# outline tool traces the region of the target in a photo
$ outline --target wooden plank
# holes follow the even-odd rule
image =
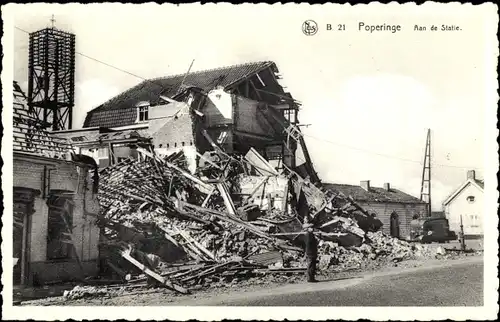
[[[290,232],[278,233],[274,233],[270,235],[274,236],[289,236],[305,234],[305,232],[301,231],[297,231],[299,232]]]
[[[340,218],[334,218],[334,219],[327,222],[320,226],[320,228],[324,228],[333,224],[337,222],[341,221]]]
[[[204,208],[184,202],[179,203],[184,207],[190,208],[201,212],[210,214],[221,220],[225,221],[247,228],[251,232],[261,237],[272,240],[268,235],[262,232],[252,225],[248,224],[241,220],[233,217],[229,214],[206,208]]]
[[[259,189],[259,188],[269,180],[270,176],[266,176],[252,191],[249,196],[249,200]]]
[[[207,204],[213,194],[216,190],[214,187],[212,190],[206,197],[201,205],[201,207],[206,207]]]
[[[279,175],[277,171],[270,165],[268,161],[264,158],[252,147],[250,149],[245,156],[245,158],[250,164],[256,168],[261,175],[269,175],[277,176]]]
[[[223,199],[223,200],[228,212],[231,216],[235,216],[236,214],[236,210],[228,191],[228,190],[224,183],[217,183],[216,185]]]
[[[353,206],[354,205],[356,209],[360,211],[367,216],[370,216],[368,212],[363,209],[352,197],[353,196],[349,196],[348,198],[350,202],[351,202]]]
[[[225,155],[225,154],[221,148],[216,144],[206,130],[207,129],[201,129],[202,134],[207,140],[212,147],[216,153],[220,154]]]
[[[186,282],[212,274],[216,273],[217,271],[226,266],[233,264],[235,264],[235,262],[230,261],[224,263],[213,266],[206,270],[196,275],[192,276],[189,277],[183,280],[182,281],[182,282]]]
[[[173,164],[164,160],[160,158],[156,158],[156,155],[153,154],[146,150],[142,148],[138,147],[137,151],[149,157],[157,160],[167,165],[167,166],[176,170],[182,174],[185,177],[199,185],[208,191],[212,190],[211,189],[211,186],[207,184],[198,178],[194,176]]]
[[[260,101],[262,101],[262,98],[260,94],[257,90],[257,89],[255,85],[251,79],[248,79],[248,81],[251,85],[254,91],[254,92],[259,100]]]
[[[220,170],[222,170],[222,168],[213,162],[203,155],[196,151],[196,153],[199,157],[213,166]]]
[[[183,294],[189,294],[189,290],[186,289],[179,285],[173,283],[166,278],[146,267],[146,266],[135,259],[130,255],[130,250],[121,252],[121,256],[132,264],[137,267],[146,274],[171,289]]]
[[[187,241],[191,243],[195,246],[201,251],[207,255],[210,259],[215,261],[216,259],[214,254],[209,251],[185,232],[180,230],[179,229],[179,234]]]
[[[284,192],[284,196],[283,197],[281,206],[283,211],[283,214],[287,214],[288,212],[288,199],[290,183],[290,180],[287,180],[287,182],[285,186]]]

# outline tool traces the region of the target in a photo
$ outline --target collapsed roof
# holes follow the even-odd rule
[[[13,148],[14,152],[20,152],[61,159],[65,159],[66,155],[70,150],[71,146],[66,140],[58,138],[52,135],[45,129],[46,125],[36,117],[35,113],[29,109],[26,95],[15,80],[13,83],[14,88],[13,95]]]
[[[105,126],[109,123],[125,125],[134,123],[136,118],[136,111],[130,108],[135,106],[141,102],[148,102],[153,106],[162,103],[160,95],[175,99],[182,94],[189,88],[196,88],[204,92],[207,92],[217,87],[221,87],[225,90],[229,90],[243,80],[267,69],[271,69],[276,74],[278,71],[275,63],[271,61],[263,61],[225,67],[201,71],[190,72],[189,74],[182,74],[146,80],[116,96],[88,113],[84,123],[84,127]],[[279,84],[273,84],[273,91],[286,98],[292,99],[291,95],[285,92]]]

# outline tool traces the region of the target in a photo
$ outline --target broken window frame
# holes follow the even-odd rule
[[[54,194],[49,196],[47,203],[48,207],[47,226],[47,243],[46,256],[48,261],[55,261],[68,260],[74,258],[74,247],[71,242],[71,240],[67,233],[72,233],[73,227],[74,207],[72,198],[59,196]],[[65,216],[66,222],[61,218],[60,210],[65,208],[64,207],[65,202],[69,204],[68,211],[62,214]]]
[[[284,109],[283,111],[283,115],[286,120],[291,123],[294,124],[296,123],[296,114],[297,116],[296,110],[292,108],[293,109]]]
[[[222,145],[225,143],[228,137],[228,131],[222,131],[219,135],[217,139],[217,144]]]

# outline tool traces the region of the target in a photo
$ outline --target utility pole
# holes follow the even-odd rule
[[[195,60],[193,59],[188,69],[183,78],[181,83],[180,84],[178,89],[177,92],[178,93],[180,92],[185,81],[187,77],[190,72]]]
[[[462,215],[460,215],[460,237],[461,249],[464,253],[466,249],[465,241],[465,237],[464,233],[463,224]]]
[[[430,129],[428,129],[427,134],[425,149],[425,153],[423,166],[421,186],[420,200],[421,200],[427,203],[427,216],[432,216],[431,197],[431,140]]]

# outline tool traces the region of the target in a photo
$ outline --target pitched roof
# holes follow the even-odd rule
[[[151,105],[156,105],[161,102],[160,95],[173,98],[185,90],[193,87],[198,88],[204,91],[208,91],[219,86],[226,88],[233,84],[258,72],[270,67],[275,66],[273,62],[269,61],[263,61],[201,71],[191,72],[186,76],[182,74],[146,80],[111,99],[88,113],[84,123],[84,127],[102,126],[107,127],[127,125],[133,123],[136,117],[136,111],[120,111],[121,109],[133,107],[138,103],[142,101],[149,101]]]
[[[378,202],[386,202],[409,203],[425,203],[417,198],[401,191],[397,189],[391,188],[389,192],[383,188],[374,187],[370,187],[370,191],[367,191],[360,186],[353,185],[341,184],[324,183],[323,185],[325,189],[332,190],[336,192],[340,192],[348,196],[352,196],[353,199],[357,201]]]
[[[36,116],[34,112],[30,110],[27,104],[27,98],[17,82],[14,81],[13,102],[13,151],[34,154],[42,156],[64,159],[71,147],[67,140],[55,137],[45,130],[45,126]]]
[[[472,179],[467,179],[461,186],[455,190],[444,200],[443,205],[447,205],[448,204],[464,189],[468,186],[470,185],[474,185],[480,189],[482,192],[484,189],[484,180]]]

